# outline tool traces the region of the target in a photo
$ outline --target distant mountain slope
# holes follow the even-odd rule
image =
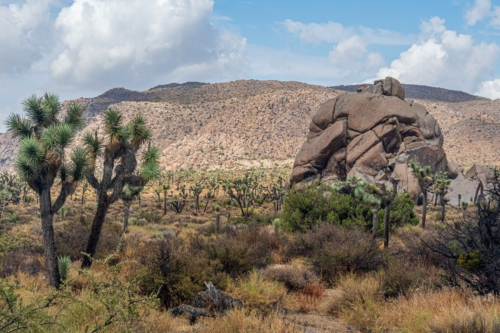
[[[163,85],[159,85],[149,89],[149,91],[156,89],[163,88],[175,88],[180,86],[183,87],[191,87],[195,88],[200,86],[208,84],[209,83],[195,82],[187,82],[185,83],[180,84],[178,83],[172,83]]]
[[[287,90],[291,91],[308,87],[320,87],[303,83],[295,82],[269,81],[247,80],[240,80],[231,82],[212,84],[195,83],[173,84],[158,86],[145,91],[134,91],[123,88],[113,88],[94,98],[81,99],[78,101],[85,106],[85,111],[84,116],[90,118],[103,112],[109,105],[125,101],[146,102],[166,102],[184,104],[211,102],[233,98],[244,98],[278,90]]]
[[[124,122],[139,114],[143,115],[152,130],[153,143],[162,150],[161,163],[164,168],[203,168],[212,167],[235,168],[264,165],[268,166],[277,163],[291,165],[307,134],[311,118],[323,102],[346,92],[297,82],[243,80],[225,83],[158,87],[142,92],[118,88],[112,89],[96,97],[76,100],[85,106],[86,124],[77,141],[85,131],[97,131],[103,136],[102,113],[109,105],[123,112]],[[500,100],[478,99],[466,102],[453,103],[418,99],[439,122],[445,138],[444,146],[450,159],[468,167],[475,163],[500,165],[500,145],[497,141],[500,136]],[[0,134],[0,171],[11,169],[18,149],[17,142],[9,133]]]
[[[406,98],[437,101],[454,103],[471,101],[478,100],[485,100],[485,98],[480,97],[469,94],[461,91],[449,90],[448,89],[431,87],[420,85],[407,84],[403,84],[406,94]],[[342,85],[338,86],[329,87],[334,89],[339,90],[350,92],[356,92],[357,85]]]

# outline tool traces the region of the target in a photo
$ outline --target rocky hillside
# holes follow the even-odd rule
[[[162,162],[165,167],[176,168],[181,166],[188,168],[223,167],[227,168],[266,165],[277,163],[291,164],[306,137],[311,117],[322,102],[347,92],[295,82],[248,80],[214,84],[191,84],[175,86],[159,86],[143,92],[132,91],[122,88],[112,89],[95,98],[78,100],[86,107],[87,126],[83,131],[99,129],[101,125],[101,112],[111,105],[122,111],[126,119],[138,113],[144,115],[153,129],[154,143],[163,151]],[[480,100],[455,103],[421,100],[441,125],[445,140],[444,147],[451,159],[468,167],[474,162],[484,164],[500,162],[499,146],[494,139],[500,137],[500,116],[498,112],[500,101]],[[0,134],[0,169],[5,170],[11,167],[16,151],[16,142],[7,134]]]
[[[431,87],[420,85],[407,84],[403,84],[406,94],[406,98],[424,100],[428,100],[454,103],[471,101],[482,100],[487,100],[481,97],[472,95],[461,91],[457,91],[440,88]],[[338,90],[350,92],[356,92],[357,85],[343,85],[339,86],[334,86],[330,88]]]

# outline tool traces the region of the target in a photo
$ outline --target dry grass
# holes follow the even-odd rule
[[[264,317],[256,311],[234,310],[214,320],[209,320],[205,321],[204,326],[196,332],[203,333],[245,333],[249,332],[270,333],[304,333],[303,327],[285,320],[275,313],[271,313],[270,315]]]

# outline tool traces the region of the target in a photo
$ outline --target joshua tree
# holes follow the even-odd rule
[[[419,184],[421,190],[423,194],[423,201],[422,224],[422,228],[426,228],[425,227],[427,208],[427,188],[431,185],[433,180],[431,172],[431,167],[429,166],[421,167],[418,162],[410,161],[409,164],[412,170],[413,175],[415,176]]]
[[[258,181],[254,179],[250,173],[246,173],[242,178],[237,179],[232,182],[229,182],[223,186],[224,191],[229,195],[232,200],[236,201],[241,211],[243,217],[248,217],[253,214],[253,210],[249,210],[252,206],[255,199],[256,193],[258,186]]]
[[[8,130],[12,132],[14,136],[20,139],[19,148],[19,154],[15,163],[15,167],[20,175],[39,196],[40,213],[46,263],[48,268],[50,285],[58,289],[61,282],[57,259],[57,253],[54,239],[53,216],[64,204],[67,198],[75,189],[77,183],[85,177],[87,162],[85,150],[78,148],[74,149],[71,153],[67,151],[75,136],[76,132],[83,124],[82,116],[83,108],[77,104],[70,104],[64,117],[60,117],[61,105],[57,95],[46,93],[43,97],[31,96],[23,101],[23,107],[27,116],[23,117],[16,114],[10,116],[6,123]],[[51,190],[58,176],[60,180],[60,189],[56,199],[52,203]]]
[[[167,211],[167,192],[170,188],[170,186],[167,181],[167,184],[163,184],[162,186],[163,194],[163,215],[166,215]]]
[[[397,193],[397,185],[400,179],[389,177],[390,181],[392,185],[392,191],[387,191],[385,183],[380,184],[381,191],[380,198],[382,199],[382,203],[384,207],[384,248],[387,248],[389,245],[389,241],[390,219],[390,212],[392,204],[396,197]]]
[[[157,178],[160,174],[158,161],[160,156],[160,151],[149,144],[142,157],[142,162],[137,175],[135,171],[137,166],[136,155],[141,147],[151,139],[151,132],[146,126],[144,118],[139,115],[126,125],[122,125],[122,117],[120,113],[112,109],[108,109],[103,115],[105,128],[108,143],[104,144],[103,140],[98,138],[97,133],[85,133],[84,138],[84,143],[87,148],[90,159],[90,171],[87,176],[87,181],[97,192],[97,209],[94,216],[90,234],[82,264],[82,268],[90,267],[92,262],[91,258],[95,255],[103,224],[110,205],[121,198],[124,186],[128,184],[137,187],[143,187],[149,181]],[[96,160],[102,155],[102,177],[100,181],[96,178]]]
[[[433,185],[436,195],[439,195],[441,207],[441,222],[443,222],[444,224],[446,210],[445,212],[445,197],[448,192],[449,186],[451,181],[447,178],[447,173],[443,172],[445,173],[436,173],[433,178],[434,178],[434,183]]]
[[[204,209],[204,213],[206,212],[207,208],[208,205],[211,199],[214,198],[213,191],[212,189],[209,189],[205,195],[204,198],[205,196],[205,201],[206,201]]]
[[[190,186],[189,190],[192,192],[195,200],[195,207],[194,207],[197,212],[199,211],[199,199],[200,195],[204,188],[203,186],[198,183],[197,182],[194,186]]]
[[[185,189],[185,185],[180,185],[179,187],[180,191],[178,195],[179,196],[174,199],[169,201],[169,203],[177,214],[180,214],[183,210],[185,206],[187,200],[188,194]]]
[[[123,231],[126,232],[128,227],[129,214],[131,205],[133,200],[138,197],[138,196],[143,189],[143,187],[137,186],[132,186],[128,184],[126,184],[123,188],[121,198],[124,204],[124,226]]]

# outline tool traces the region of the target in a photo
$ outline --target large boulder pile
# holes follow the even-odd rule
[[[405,101],[405,92],[403,86],[395,79],[389,77],[384,80],[375,81],[373,89],[368,85],[359,85],[357,94],[346,93],[321,105],[311,122],[307,139],[295,159],[291,182],[295,183],[317,179],[323,182],[332,182],[345,179],[352,175],[371,183],[387,181],[391,174],[399,179],[399,190],[405,189],[414,197],[420,193],[420,189],[408,166],[408,161],[412,160],[424,165],[430,165],[433,172],[451,171],[443,147],[443,136],[439,125],[433,116],[429,114],[424,106],[410,101]]]

